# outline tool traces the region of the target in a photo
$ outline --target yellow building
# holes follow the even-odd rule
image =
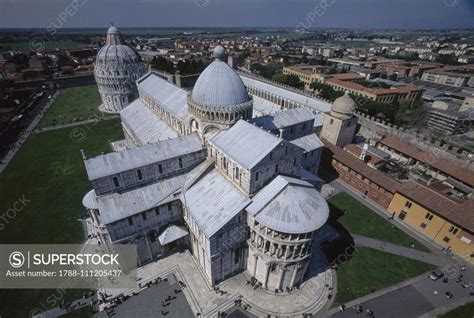
[[[394,214],[398,219],[431,240],[457,255],[466,261],[474,264],[474,200],[456,201],[448,197],[425,185],[411,181],[398,188],[388,208],[389,212]]]
[[[326,75],[322,73],[328,67],[319,65],[306,65],[302,66],[289,66],[283,68],[283,74],[288,75],[297,75],[300,81],[304,83],[306,87],[309,87],[312,82],[319,82],[324,83]]]

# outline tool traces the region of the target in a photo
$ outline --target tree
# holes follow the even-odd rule
[[[156,56],[152,59],[151,64],[152,68],[158,70],[173,74],[175,73],[175,70],[174,65],[172,62],[165,58],[160,56]]]
[[[310,86],[313,90],[318,91],[320,96],[325,99],[332,101],[341,96],[344,95],[344,91],[337,91],[327,84],[323,84],[318,82],[312,82]]]
[[[274,75],[273,74],[272,80],[286,85],[301,89],[304,87],[304,83],[300,81],[299,77],[295,75],[286,75],[282,73],[278,73]]]
[[[397,74],[394,73],[392,74],[388,77],[389,80],[396,81],[398,77]]]

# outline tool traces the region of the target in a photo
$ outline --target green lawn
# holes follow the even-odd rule
[[[472,303],[469,303],[454,309],[442,315],[436,316],[439,318],[470,318],[474,317],[474,302],[470,302]]]
[[[87,86],[75,87],[63,89],[58,97],[38,125],[38,128],[41,128],[53,126],[91,119],[99,119],[105,116],[110,116],[110,114],[103,113],[98,110],[98,106],[102,103],[100,97],[98,90],[97,85],[91,85]]]
[[[8,224],[3,223],[4,227],[0,234],[0,242],[4,244],[43,244],[64,244],[79,243],[83,241],[83,228],[77,217],[86,210],[82,205],[82,197],[92,188],[87,178],[80,150],[84,149],[87,155],[97,154],[110,151],[108,141],[122,139],[123,135],[119,120],[114,119],[85,126],[58,130],[31,135],[7,168],[0,176],[0,211],[5,211],[12,207],[18,200],[22,199],[26,202],[24,208],[13,218],[8,220]],[[0,290],[0,317],[26,317],[29,311],[40,303],[47,304],[47,297],[58,294],[58,290]],[[72,299],[83,296],[81,290],[73,290],[66,294],[65,299]],[[82,136],[81,143],[77,143],[77,136]]]
[[[92,309],[92,307],[90,306],[86,306],[79,309],[68,313],[64,315],[59,316],[58,318],[88,318],[93,316]]]
[[[334,302],[334,306],[343,304],[371,293],[373,288],[379,290],[390,286],[412,277],[417,276],[429,271],[433,270],[435,266],[395,255],[364,247],[358,247],[353,256],[346,262],[341,264],[337,272],[337,285],[338,291]]]
[[[386,219],[385,219],[352,197],[348,194],[343,192],[331,197],[328,202],[346,213],[336,220],[347,230],[351,233],[357,234],[407,247],[411,247],[414,243],[415,249],[423,251],[430,252],[429,249],[412,237],[395,227]]]

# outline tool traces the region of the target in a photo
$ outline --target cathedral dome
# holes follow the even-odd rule
[[[238,74],[228,65],[224,62],[225,56],[225,49],[221,46],[217,46],[213,51],[215,59],[200,75],[192,91],[191,98],[193,102],[203,107],[216,108],[228,108],[251,101],[249,96],[242,80]]]
[[[356,105],[355,101],[350,97],[347,91],[346,91],[344,95],[336,99],[333,104],[331,108],[331,113],[333,113],[333,115],[342,115],[349,116],[349,117],[353,115],[355,111]]]

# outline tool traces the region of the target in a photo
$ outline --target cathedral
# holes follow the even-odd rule
[[[97,77],[104,105],[119,112],[125,139],[111,143],[113,152],[89,158],[84,155],[84,164],[93,189],[84,196],[83,203],[90,213],[94,232],[103,244],[137,244],[139,265],[144,265],[171,252],[181,246],[189,247],[207,281],[213,286],[238,272],[246,271],[271,292],[295,286],[304,281],[312,253],[319,243],[317,238],[329,215],[328,205],[317,189],[321,182],[317,175],[323,145],[318,136],[325,114],[332,110],[329,103],[237,72],[225,62],[226,52],[221,45],[213,50],[214,60],[201,74],[191,92],[179,88],[153,72],[142,75],[126,92],[119,79],[108,77],[107,72],[129,76],[138,68],[139,58],[126,57],[127,63],[115,63],[116,71],[109,69],[103,77]],[[129,50],[109,49],[107,53],[99,52],[96,73],[102,76],[103,72],[100,59],[122,60],[122,55]],[[336,120],[346,121],[350,118],[348,101],[344,100],[336,112],[332,113]],[[106,46],[124,45],[116,27],[108,30]],[[138,97],[126,105],[134,89],[138,91]]]

